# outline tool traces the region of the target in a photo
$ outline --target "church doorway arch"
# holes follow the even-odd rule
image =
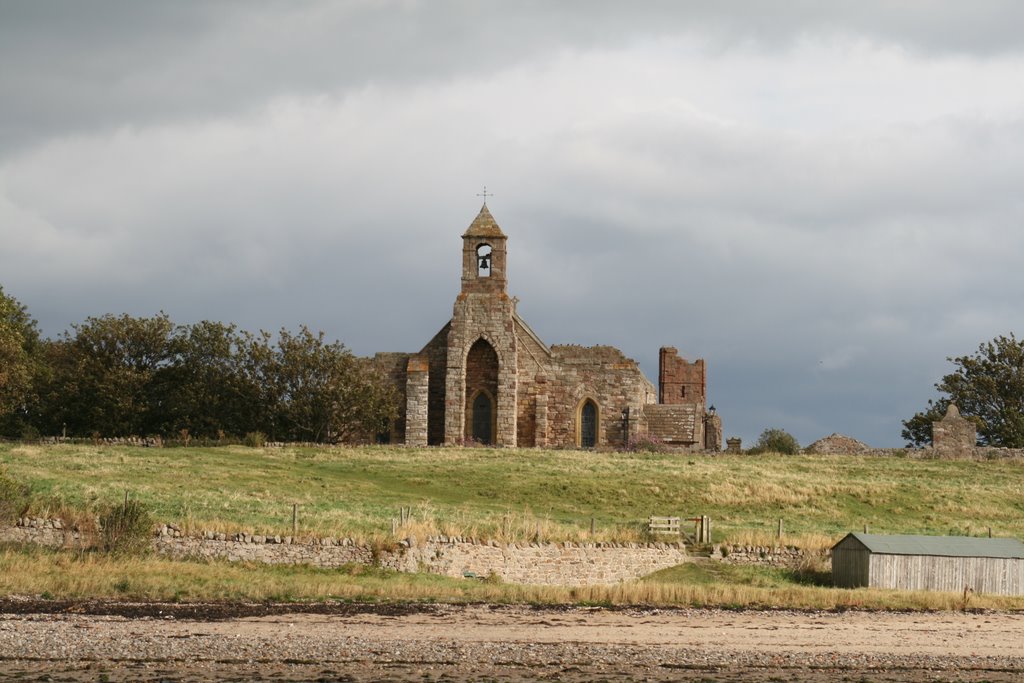
[[[497,353],[489,341],[481,337],[469,349],[466,359],[466,403],[465,438],[488,445],[497,444],[497,410],[499,365]]]
[[[578,409],[577,420],[577,445],[582,448],[593,448],[597,446],[598,440],[599,410],[597,404],[592,399],[588,398],[582,401]]]

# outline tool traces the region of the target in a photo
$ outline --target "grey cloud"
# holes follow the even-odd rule
[[[115,128],[123,125],[224,115],[259,107],[282,93],[346,92],[378,83],[445,82],[463,75],[482,76],[526,60],[536,60],[560,51],[616,48],[643,40],[698,37],[705,47],[722,50],[741,45],[778,50],[819,31],[903,45],[910,49],[983,55],[1021,49],[1024,6],[1010,1],[913,3],[792,1],[788,3],[738,2],[549,3],[545,2],[383,2],[367,3],[215,2],[145,3],[125,1],[65,2],[44,0],[28,3],[7,2],[0,6],[0,85],[7,95],[0,125],[0,151],[22,148],[48,135]]]

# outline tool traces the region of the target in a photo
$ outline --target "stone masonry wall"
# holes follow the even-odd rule
[[[433,573],[459,578],[469,573],[481,577],[494,573],[506,582],[541,585],[588,585],[611,584],[633,579],[692,560],[681,543],[614,544],[606,543],[537,543],[504,545],[496,542],[471,543],[445,537],[433,537],[423,544],[405,548],[405,552],[392,557],[389,561],[400,560],[394,567],[400,571],[414,572],[419,567]]]
[[[68,528],[60,519],[27,518],[19,518],[14,526],[0,527],[0,543],[29,543],[51,547],[58,547],[76,548],[88,546],[92,540],[80,532],[76,529]]]
[[[305,564],[333,569],[348,564],[375,564],[401,572],[426,572],[459,578],[467,576],[484,577],[493,574],[510,583],[572,586],[610,584],[632,579],[692,560],[682,543],[559,543],[507,544],[456,537],[431,537],[421,544],[412,539],[402,541],[392,550],[377,550],[345,538],[298,538],[240,533],[228,534],[207,531],[195,536],[185,535],[176,525],[162,525],[153,542],[154,551],[178,558],[218,559],[276,564]],[[0,542],[36,543],[54,547],[78,547],[88,545],[90,539],[76,531],[67,528],[58,520],[23,519],[14,527],[0,528]]]
[[[972,422],[961,416],[957,406],[951,403],[948,407],[944,417],[940,420],[932,423],[932,447],[937,450],[949,450],[954,451],[974,448],[976,444],[976,425]]]
[[[656,390],[643,374],[635,361],[626,357],[616,348],[605,346],[585,347],[573,345],[557,345],[551,347],[553,376],[548,377],[548,443],[554,446],[577,447],[577,409],[585,398],[593,398],[599,409],[598,447],[622,445],[623,441],[621,410],[629,405],[635,417],[639,415],[641,407],[655,402]]]
[[[643,407],[643,420],[648,434],[668,444],[688,446],[704,449],[703,415],[698,415],[698,404],[650,404]]]
[[[418,355],[408,359],[406,395],[404,438],[405,445],[423,447],[428,445],[428,412],[429,390],[429,360],[424,356]]]
[[[793,569],[810,562],[830,558],[830,550],[810,551],[790,546],[765,546],[715,545],[711,557],[729,564],[742,565],[759,565]]]
[[[699,359],[691,363],[679,355],[675,347],[662,347],[659,352],[659,404],[699,403],[703,413],[706,393],[706,371],[704,359]]]

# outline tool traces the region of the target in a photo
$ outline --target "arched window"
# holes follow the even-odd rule
[[[478,277],[489,277],[492,272],[492,249],[490,245],[486,244],[482,244],[477,247],[476,257],[477,255]]]
[[[582,448],[593,448],[597,446],[598,426],[598,408],[595,402],[589,398],[584,400],[579,409],[578,420],[578,445]]]

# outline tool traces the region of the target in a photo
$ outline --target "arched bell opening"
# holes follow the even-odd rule
[[[477,272],[477,277],[490,277],[492,273],[492,248],[489,244],[483,243],[478,246],[476,250]]]

